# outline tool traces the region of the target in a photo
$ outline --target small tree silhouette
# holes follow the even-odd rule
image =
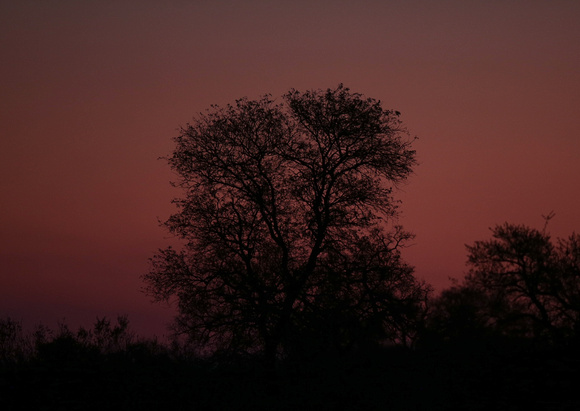
[[[214,106],[182,130],[176,140],[177,147],[168,161],[181,178],[177,185],[185,191],[185,197],[174,201],[179,209],[164,225],[186,242],[181,252],[170,248],[161,251],[151,259],[151,271],[144,276],[148,291],[157,301],[177,297],[179,312],[176,323],[178,331],[186,333],[200,346],[213,350],[242,351],[262,350],[271,364],[280,350],[287,352],[315,336],[332,345],[342,347],[355,345],[357,339],[405,341],[413,334],[412,325],[428,289],[412,276],[413,269],[401,260],[399,249],[412,236],[399,227],[389,232],[385,226],[396,214],[396,203],[392,197],[393,186],[406,179],[415,164],[415,152],[411,149],[397,112],[383,109],[379,101],[361,96],[340,85],[335,89],[302,92],[291,90],[278,105],[267,96],[257,101],[242,99],[224,108]]]
[[[493,239],[485,241],[476,241],[473,245],[468,246],[470,271],[466,278],[465,286],[478,291],[484,295],[488,302],[486,314],[497,330],[503,333],[525,335],[536,338],[546,338],[551,341],[558,341],[578,334],[580,322],[580,235],[574,234],[565,239],[552,240],[545,226],[542,231],[525,226],[505,223],[492,229]],[[545,220],[552,218],[552,213]]]
[[[22,325],[19,321],[14,320],[9,317],[4,318],[0,318],[0,366],[5,364],[17,362],[27,358],[31,353],[32,347],[26,338],[23,332]]]

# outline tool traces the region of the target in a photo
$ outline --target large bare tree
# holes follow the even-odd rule
[[[184,197],[174,201],[179,210],[165,224],[170,231],[186,241],[182,250],[166,248],[152,258],[150,272],[144,276],[148,292],[159,300],[178,299],[177,329],[204,348],[233,350],[261,350],[271,362],[278,353],[313,347],[313,340],[324,345],[343,347],[353,345],[366,338],[406,342],[411,336],[429,287],[413,278],[413,269],[402,261],[399,249],[411,235],[392,223],[398,203],[392,197],[393,186],[407,178],[416,162],[408,134],[401,125],[398,112],[383,109],[380,102],[353,92],[341,85],[334,89],[301,92],[291,89],[278,104],[267,95],[258,100],[241,99],[223,108],[213,106],[181,130],[169,162],[180,178],[176,185],[183,189]]]

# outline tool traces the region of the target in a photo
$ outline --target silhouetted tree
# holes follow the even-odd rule
[[[177,329],[187,334],[202,347],[238,351],[262,350],[271,363],[281,348],[288,351],[297,338],[307,339],[315,335],[337,346],[353,345],[358,338],[403,341],[413,334],[413,319],[418,316],[428,288],[413,277],[411,268],[400,259],[399,248],[411,236],[399,227],[390,231],[384,226],[396,213],[396,203],[392,197],[392,186],[406,179],[415,163],[415,152],[411,149],[397,112],[383,109],[379,101],[361,96],[340,85],[336,90],[300,92],[292,89],[278,105],[267,95],[257,101],[242,99],[224,108],[214,106],[180,131],[169,165],[181,176],[177,185],[185,191],[185,197],[174,201],[180,210],[164,224],[169,230],[187,242],[181,252],[169,247],[151,258],[151,271],[144,276],[148,292],[158,300],[178,299]]]
[[[9,363],[16,362],[25,358],[30,355],[32,348],[31,344],[26,339],[23,332],[21,323],[8,317],[4,318],[0,318],[0,366]]]
[[[461,284],[456,281],[453,286],[442,291],[440,295],[430,301],[426,324],[426,329],[423,335],[425,344],[434,338],[439,341],[470,342],[486,336],[493,328],[493,314],[499,307],[494,307],[485,292],[480,289]]]
[[[508,334],[516,334],[539,338],[545,337],[553,341],[577,334],[580,323],[580,236],[574,233],[566,239],[558,239],[555,243],[547,232],[525,226],[505,223],[492,229],[493,239],[485,241],[476,241],[473,246],[468,246],[470,270],[466,278],[465,286],[482,292],[488,301],[487,315],[497,329]]]

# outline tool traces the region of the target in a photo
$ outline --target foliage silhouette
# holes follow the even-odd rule
[[[181,252],[167,247],[152,258],[150,272],[144,276],[148,293],[158,300],[177,298],[179,313],[176,323],[177,330],[188,335],[202,349],[231,352],[262,351],[271,364],[280,352],[287,354],[310,350],[316,346],[340,350],[368,341],[408,342],[414,334],[415,319],[419,317],[429,288],[414,278],[412,268],[401,260],[400,247],[412,236],[398,226],[388,231],[386,226],[396,214],[397,203],[392,198],[393,186],[406,179],[415,164],[415,152],[411,149],[397,112],[383,109],[379,101],[361,96],[340,85],[335,89],[301,92],[292,90],[283,96],[283,103],[275,104],[268,95],[257,101],[242,99],[224,108],[214,106],[180,131],[169,165],[181,176],[177,185],[185,191],[185,197],[174,201],[180,210],[165,223],[169,231],[181,237],[186,243]]]
[[[461,343],[468,343],[489,336],[488,311],[490,307],[485,294],[480,290],[463,285],[455,281],[454,285],[442,291],[438,297],[430,301],[426,324],[428,329],[423,330],[422,338],[433,338],[445,341],[461,341]]]
[[[579,338],[580,312],[580,236],[574,233],[567,238],[552,240],[546,229],[540,230],[523,225],[505,223],[492,228],[492,239],[477,242],[467,246],[469,271],[461,283],[456,280],[453,286],[445,290],[430,303],[426,329],[422,333],[422,338],[437,338],[445,340],[472,340],[508,338],[523,344],[529,343],[548,345],[573,344]]]
[[[564,341],[578,334],[580,322],[580,236],[574,233],[567,238],[553,241],[545,229],[541,231],[525,226],[506,223],[495,227],[492,231],[493,239],[485,241],[478,241],[468,247],[470,270],[465,282],[467,287],[480,291],[487,300],[487,313],[489,325],[502,333],[531,337],[537,340],[544,339],[554,342]]]
[[[578,287],[578,236],[574,234],[565,239],[553,241],[546,232],[506,223],[493,230],[496,237],[469,247],[473,270],[463,282],[455,284],[429,303],[428,317],[417,344],[412,347],[369,345],[360,350],[330,350],[336,327],[330,320],[349,322],[348,312],[340,302],[326,305],[306,324],[319,327],[321,332],[297,330],[297,338],[306,340],[306,348],[292,341],[293,350],[303,350],[330,340],[328,348],[304,359],[304,353],[287,355],[278,362],[274,379],[259,355],[198,357],[177,340],[166,346],[136,337],[130,329],[126,317],[119,317],[116,323],[99,317],[92,327],[74,331],[62,322],[56,332],[41,325],[28,335],[20,323],[11,319],[0,319],[0,408],[4,410],[44,409],[99,410],[103,408],[125,410],[185,409],[278,410],[308,409],[429,410],[464,409],[538,409],[571,410],[580,408],[577,387],[580,382],[580,355],[574,309]],[[551,327],[543,324],[533,302],[511,292],[500,292],[497,283],[478,281],[480,275],[519,278],[522,266],[527,267],[528,277],[541,278],[539,290],[549,290],[554,294],[540,293],[553,319]],[[524,265],[507,266],[506,262],[523,261]],[[343,330],[360,333],[347,323]],[[522,316],[522,309],[530,310],[530,315]],[[528,321],[532,314],[539,320]],[[564,308],[569,312],[559,318]]]
[[[180,409],[283,410],[306,409],[333,410],[337,409],[400,410],[416,409],[429,410],[460,409],[578,409],[577,385],[579,381],[580,355],[576,346],[522,350],[520,345],[495,345],[491,350],[487,344],[445,344],[411,348],[399,346],[377,347],[362,351],[353,351],[337,356],[327,352],[309,361],[299,363],[286,359],[280,362],[276,380],[263,372],[263,364],[256,356],[238,357],[236,361],[221,362],[218,358],[195,358],[179,349],[165,347],[152,340],[138,338],[114,351],[100,351],[94,339],[89,341],[80,333],[63,325],[55,332],[43,327],[47,333],[40,344],[56,348],[48,355],[35,350],[30,356],[0,364],[0,406],[4,410],[50,409],[73,410],[135,410]],[[34,346],[35,333],[24,335],[13,328],[27,347]]]
[[[0,319],[0,365],[17,362],[29,356],[31,352],[30,344],[24,336],[21,323],[8,317],[6,318]]]

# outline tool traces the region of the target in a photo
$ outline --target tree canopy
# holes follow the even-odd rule
[[[383,109],[379,101],[359,95],[340,85],[334,89],[301,92],[291,89],[278,104],[267,95],[258,100],[240,99],[224,108],[213,106],[179,131],[174,152],[167,160],[180,177],[175,184],[183,190],[184,196],[174,201],[179,210],[164,223],[168,230],[185,241],[182,250],[167,247],[151,258],[151,271],[144,276],[148,292],[158,300],[178,299],[177,329],[189,335],[194,342],[211,350],[262,351],[272,360],[278,353],[308,350],[318,344],[328,347],[347,347],[369,340],[407,341],[413,335],[414,321],[420,314],[429,287],[413,278],[413,268],[402,261],[399,249],[411,235],[393,223],[398,203],[393,198],[393,188],[408,177],[416,163],[414,150],[396,111]]]
[[[493,227],[491,239],[479,241],[467,246],[469,271],[463,282],[443,292],[434,305],[431,316],[432,328],[438,328],[440,333],[448,337],[459,334],[474,333],[479,335],[483,332],[512,337],[524,338],[551,343],[562,343],[579,336],[580,326],[580,236],[574,233],[566,238],[552,239],[546,229],[540,230],[523,225],[506,223]]]

